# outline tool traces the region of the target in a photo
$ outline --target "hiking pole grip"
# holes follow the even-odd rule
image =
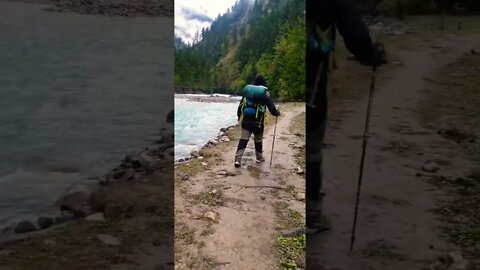
[[[315,102],[318,90],[318,87],[322,73],[323,66],[323,62],[322,60],[319,64],[318,72],[317,73],[314,84],[314,88],[312,92],[312,94],[308,103],[307,104],[308,106],[312,108],[312,109],[316,107],[315,104]]]
[[[362,149],[362,153],[361,157],[357,189],[355,206],[353,224],[351,235],[350,247],[350,251],[352,251],[354,246],[355,240],[356,227],[358,214],[358,209],[360,198],[361,189],[363,173],[364,166],[365,156],[368,140],[369,126],[371,111],[373,100],[375,84],[376,70],[375,65],[372,69],[371,78],[371,82],[368,102],[367,109],[366,120],[364,130]]]

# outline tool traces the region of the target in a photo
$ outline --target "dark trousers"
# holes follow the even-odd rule
[[[244,153],[249,140],[249,139],[253,133],[254,137],[254,140],[255,150],[257,157],[261,157],[263,152],[263,129],[257,128],[250,128],[250,127],[246,125],[242,125],[241,134],[236,153],[236,159],[239,160],[241,159]]]
[[[313,107],[307,105],[306,114],[306,225],[313,228],[322,214],[323,207],[322,202],[322,183],[323,179],[322,170],[322,151],[324,139],[327,115],[327,85],[328,79],[327,75],[329,63],[328,59],[321,54],[307,49],[306,76],[307,103],[309,102],[315,87],[317,92],[313,103]],[[318,85],[314,86],[318,75],[319,76]],[[322,70],[319,69],[321,61],[322,63]]]

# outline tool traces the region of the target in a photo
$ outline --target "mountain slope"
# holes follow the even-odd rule
[[[302,100],[301,88],[303,90],[304,64],[304,2],[291,0],[258,0],[254,2],[247,0],[240,0],[226,13],[216,18],[208,29],[202,29],[192,44],[187,44],[177,37],[176,42],[176,51],[175,82],[177,86],[202,88],[218,92],[233,93],[239,90],[257,74],[261,73],[266,76],[270,86],[271,93],[289,100]],[[298,94],[292,94],[288,91],[293,91]]]

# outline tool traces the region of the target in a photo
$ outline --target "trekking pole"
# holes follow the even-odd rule
[[[356,197],[355,209],[354,213],[353,226],[351,234],[350,251],[352,251],[354,246],[355,238],[356,226],[357,222],[358,210],[360,196],[362,181],[364,163],[368,137],[371,109],[373,101],[374,89],[375,85],[376,67],[373,67],[371,75],[371,81],[369,97],[367,109],[367,112],[364,132],[363,139],[362,153],[361,157],[359,175],[358,179],[358,183]]]
[[[273,157],[273,152],[275,139],[276,135],[276,131],[277,121],[278,117],[276,115],[275,120],[274,131],[272,144],[271,155],[270,166],[271,168]]]

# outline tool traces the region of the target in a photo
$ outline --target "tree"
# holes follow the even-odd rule
[[[300,19],[295,23],[285,25],[282,30],[282,34],[278,39],[272,54],[265,54],[257,65],[260,73],[265,74],[269,83],[271,92],[285,100],[299,101],[303,101],[305,97],[304,91],[305,87],[305,46],[306,42],[305,23],[304,19]]]

